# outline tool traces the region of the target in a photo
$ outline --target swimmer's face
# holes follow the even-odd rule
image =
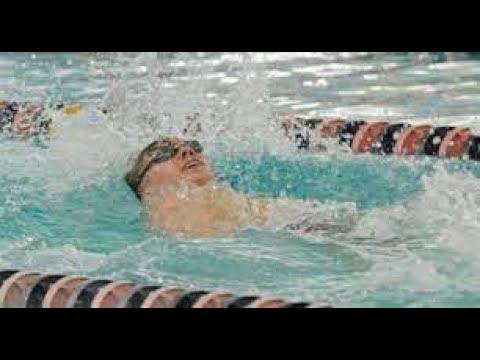
[[[206,157],[202,154],[200,149],[188,143],[175,138],[169,138],[169,142],[175,146],[174,155],[167,160],[154,162],[146,173],[140,185],[139,189],[141,194],[152,191],[157,187],[174,184],[184,181],[200,186],[204,186],[213,178],[211,170],[207,162]]]

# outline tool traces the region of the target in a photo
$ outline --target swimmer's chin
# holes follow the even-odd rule
[[[182,181],[183,180],[184,181],[200,187],[208,185],[213,179],[213,176],[210,171],[206,168],[202,168],[199,172],[197,169],[186,170],[184,173]]]

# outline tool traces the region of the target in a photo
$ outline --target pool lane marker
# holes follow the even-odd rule
[[[174,308],[179,299],[185,294],[185,290],[181,287],[177,286],[167,286],[161,288],[157,290],[152,291],[145,299],[140,308]]]
[[[426,139],[423,148],[423,154],[430,156],[438,156],[438,152],[441,145],[448,132],[455,129],[454,127],[444,126],[434,128],[433,132]]]
[[[91,303],[91,308],[117,308],[123,298],[135,287],[134,283],[126,281],[116,281],[100,288],[94,297]]]
[[[307,308],[310,304],[306,302],[297,302],[295,303],[287,303],[282,306],[282,308]]]
[[[277,297],[262,297],[253,301],[246,306],[248,308],[280,308],[287,303],[283,300]]]
[[[174,306],[176,308],[192,308],[195,303],[203,296],[208,294],[208,292],[204,291],[194,291],[190,292],[184,293],[181,297],[180,296]]]
[[[22,308],[26,307],[26,303],[27,295],[30,289],[30,286],[42,275],[38,272],[32,271],[19,271],[4,280],[0,289],[0,308]]]
[[[476,136],[471,136],[468,143],[468,148],[467,152],[469,157],[469,159],[473,160],[480,161],[480,137]]]
[[[76,289],[70,297],[67,303],[67,308],[90,308],[95,297],[102,287],[103,287],[113,282],[111,280],[101,279],[94,279],[86,282]]]
[[[372,147],[372,151],[375,153],[385,155],[392,154],[397,141],[401,133],[406,129],[412,126],[406,123],[395,123],[391,124],[384,128],[378,140],[373,143]]]
[[[345,122],[344,120],[343,124],[339,128],[336,133],[339,139],[339,143],[341,144],[345,144],[349,147],[351,147],[355,134],[357,133],[360,127],[367,123],[364,121],[353,121]],[[332,135],[333,136],[336,134]]]
[[[87,278],[82,276],[67,276],[58,281],[51,285],[49,289],[45,295],[42,304],[42,308],[63,308],[67,307],[68,300],[75,291],[87,281]]]
[[[294,123],[291,117],[282,121],[282,127],[297,131],[300,126],[322,137],[338,138],[339,144],[347,144],[354,153],[364,153],[368,152],[385,155],[391,154],[400,155],[419,155],[436,156],[442,158],[468,158],[472,160],[480,160],[480,136],[471,135],[470,129],[465,127],[443,126],[435,127],[428,125],[421,125],[413,126],[407,123],[390,123],[382,121],[367,122],[363,121],[349,121],[341,119],[315,119],[314,123],[311,119],[295,118]],[[302,147],[308,149],[310,144]],[[315,126],[306,126],[311,123]]]
[[[140,308],[142,304],[145,300],[148,295],[152,292],[159,289],[162,286],[146,285],[148,286],[142,285],[137,285],[127,294],[125,295],[123,299],[119,302],[118,307],[123,308]]]
[[[423,144],[424,140],[428,137],[432,130],[432,126],[428,125],[418,125],[420,126],[415,126],[405,129],[399,136],[395,144],[393,153],[397,155],[418,155],[423,153]]]
[[[455,128],[448,132],[445,136],[439,148],[438,153],[439,157],[445,158],[456,157],[462,157],[466,152],[471,134],[469,128]]]
[[[244,308],[248,306],[250,304],[259,299],[259,297],[257,296],[243,296],[235,298],[228,304],[227,308]]]
[[[320,133],[325,136],[333,136],[337,134],[345,123],[345,120],[341,119],[329,119],[325,121],[320,123]]]
[[[206,294],[202,296],[193,304],[192,308],[225,308],[229,302],[233,301],[234,295],[226,291],[218,291],[214,291]]]
[[[182,286],[138,285],[130,281],[114,281],[106,279],[91,279],[81,276],[70,276],[58,274],[43,274],[33,271],[4,270],[0,272],[0,307],[5,308],[289,308],[324,308],[333,306],[327,303],[289,303],[280,298],[272,296],[236,296],[227,291],[221,290],[210,291],[202,290],[185,290]]]
[[[0,271],[0,289],[3,284],[5,280],[6,280],[13,275],[18,272],[20,271],[18,270],[3,270],[5,271]]]
[[[384,129],[390,125],[386,122],[376,122],[372,123],[367,123],[361,126],[360,127],[353,140],[351,148],[354,152],[358,153],[362,153],[367,152],[371,150],[374,143],[379,137]]]
[[[66,276],[64,275],[43,275],[36,280],[31,286],[27,294],[26,301],[26,308],[41,308],[43,300],[46,294],[52,285],[60,280]]]

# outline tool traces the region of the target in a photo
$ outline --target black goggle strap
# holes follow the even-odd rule
[[[169,160],[172,157],[184,146],[187,145],[191,147],[195,152],[200,153],[204,150],[201,145],[196,139],[191,141],[186,141],[171,145],[166,144],[166,145],[159,148],[155,150],[155,154],[151,161],[156,162],[161,162]]]
[[[196,140],[191,140],[189,141],[184,141],[177,144],[175,144],[172,146],[171,147],[173,151],[171,156],[173,156],[177,153],[180,148],[186,145],[190,146],[195,152],[200,153],[203,151],[203,148],[200,143]]]
[[[165,147],[161,147],[155,150],[154,154],[150,160],[141,172],[138,181],[136,194],[140,199],[140,196],[138,192],[138,188],[140,185],[145,175],[152,166],[153,164],[158,163],[169,160],[173,155],[174,153],[173,147],[165,143]]]

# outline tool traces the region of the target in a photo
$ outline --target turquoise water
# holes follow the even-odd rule
[[[224,288],[241,294],[260,293],[278,294],[293,300],[322,300],[348,307],[441,307],[478,306],[480,297],[478,232],[480,228],[480,165],[472,162],[352,155],[335,151],[319,155],[295,152],[269,120],[281,113],[332,113],[353,116],[423,119],[433,123],[467,123],[474,127],[480,106],[477,82],[480,77],[480,63],[462,57],[439,63],[437,57],[396,54],[272,54],[51,54],[0,54],[0,80],[4,97],[37,98],[43,100],[81,101],[91,107],[102,104],[116,108],[108,119],[88,111],[62,124],[59,137],[43,144],[1,138],[0,204],[0,268],[14,267],[158,283],[181,283],[197,288]],[[212,130],[205,135],[206,149],[216,169],[217,178],[230,184],[235,189],[249,194],[322,202],[337,207],[354,202],[360,214],[360,221],[350,233],[301,235],[282,231],[248,230],[231,237],[192,239],[168,236],[145,226],[142,208],[122,180],[129,156],[147,142],[152,133],[177,132],[186,114],[199,111]]]

